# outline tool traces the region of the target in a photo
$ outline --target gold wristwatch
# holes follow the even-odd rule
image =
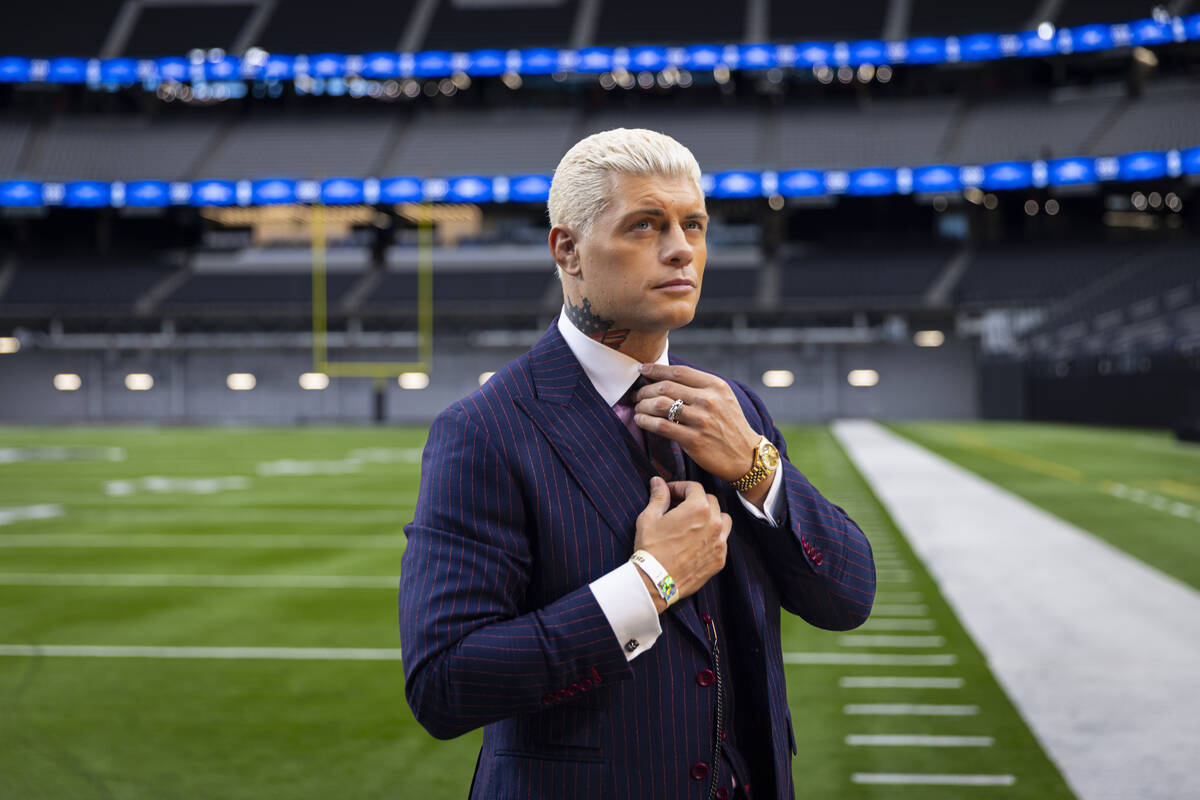
[[[731,484],[736,491],[745,491],[755,486],[774,471],[779,466],[779,456],[777,448],[763,435],[755,447],[753,463],[750,470]]]

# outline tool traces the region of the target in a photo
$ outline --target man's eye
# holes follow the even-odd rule
[[[633,224],[632,228],[635,230],[644,230],[649,229],[651,225],[650,221],[646,220],[639,220]]]

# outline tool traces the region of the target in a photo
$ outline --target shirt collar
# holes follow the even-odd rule
[[[600,395],[610,407],[616,404],[640,375],[638,367],[640,362],[583,334],[568,318],[565,306],[558,317],[558,328],[569,348],[581,364],[587,376]],[[668,364],[668,343],[664,342],[663,351],[654,362],[663,365]]]

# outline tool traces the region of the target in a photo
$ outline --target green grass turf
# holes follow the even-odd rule
[[[450,742],[435,741],[413,719],[404,700],[400,662],[204,660],[0,656],[0,798],[196,798],[465,797],[480,740],[478,731]],[[0,428],[0,448],[66,445],[125,448],[125,460],[0,463],[0,508],[61,503],[65,516],[0,525],[1,537],[95,536],[104,547],[0,547],[0,573],[397,576],[403,544],[402,525],[411,518],[419,467],[412,454],[424,441],[425,430],[396,428],[205,429],[81,428]],[[783,648],[788,652],[954,653],[959,662],[953,667],[790,666],[787,678],[800,753],[794,762],[800,796],[815,798],[961,798],[962,788],[859,786],[849,780],[853,772],[904,772],[1014,774],[1015,786],[964,790],[992,797],[1056,798],[1070,795],[928,578],[826,428],[789,429],[792,458],[823,491],[857,517],[877,545],[889,544],[911,582],[880,585],[881,594],[917,591],[945,645],[937,650],[843,647],[835,635],[786,617]],[[217,588],[0,585],[0,644],[397,647],[394,588]],[[208,495],[176,492],[106,496],[105,482],[146,478],[245,476],[252,485]],[[397,460],[364,462],[357,473],[307,476],[259,476],[257,464],[282,459],[337,461],[359,448],[386,448]],[[991,748],[847,747],[843,737],[855,733],[969,734],[995,737]],[[842,714],[844,704],[867,702],[978,704],[974,717],[852,717]],[[951,690],[843,689],[837,682],[844,675],[958,676],[964,688]],[[306,546],[241,546],[270,536],[315,536]],[[215,546],[203,537],[233,536]]]
[[[1093,534],[1163,572],[1200,590],[1200,445],[1177,443],[1169,432],[1138,429],[1119,429],[1074,425],[998,422],[945,423],[899,423],[890,426],[898,433]]]

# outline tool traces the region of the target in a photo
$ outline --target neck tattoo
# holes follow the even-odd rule
[[[592,311],[590,301],[586,298],[582,298],[580,306],[574,306],[568,296],[565,301],[566,314],[569,320],[583,333],[590,338],[603,344],[615,350],[619,350],[629,333],[629,329],[621,329],[613,330],[614,321],[605,319]]]

